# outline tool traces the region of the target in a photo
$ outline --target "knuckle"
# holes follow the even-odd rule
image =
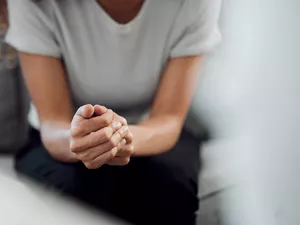
[[[112,137],[111,139],[109,139],[108,143],[110,148],[118,147],[117,146],[118,144],[116,142]]]
[[[125,118],[121,117],[121,121],[120,121],[123,125],[127,125],[127,120]]]
[[[126,148],[126,142],[124,145],[124,142],[120,142],[117,146],[119,150],[124,149],[122,148]]]
[[[133,140],[133,136],[131,132],[129,132],[126,136],[127,142],[131,142]]]
[[[72,140],[71,139],[70,145],[70,149],[72,152],[76,152],[80,150],[80,146],[76,141]]]
[[[108,161],[112,160],[116,155],[115,151],[109,151],[108,156]]]
[[[125,135],[122,131],[118,131],[114,134],[116,135],[116,139],[120,142],[121,142]]]
[[[108,116],[107,115],[103,117],[103,125],[105,126],[109,126],[111,122]]]
[[[112,121],[115,115],[116,114],[112,111],[114,110],[108,109],[107,114],[110,121]]]
[[[121,152],[118,154],[122,154],[124,152],[123,147],[121,144],[118,144],[116,148],[119,149],[117,150]]]
[[[107,113],[113,115],[114,114],[113,110],[109,109],[108,108]]]
[[[89,119],[84,119],[82,120],[77,123],[78,128],[79,127],[81,127],[79,128],[83,130],[83,128],[89,125]]]
[[[122,128],[116,132],[116,136],[117,134],[120,139],[121,139],[126,136],[127,132],[126,134],[126,130],[125,132],[123,128]]]
[[[134,146],[133,145],[129,145],[128,148],[128,154],[131,155],[134,153]]]
[[[107,128],[104,128],[103,132],[105,133],[103,135],[104,141],[109,141],[112,135],[112,133],[113,133],[111,128],[109,127],[105,127]]]

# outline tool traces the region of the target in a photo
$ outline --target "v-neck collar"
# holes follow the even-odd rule
[[[97,1],[98,0],[92,0],[97,8],[99,9],[99,15],[102,17],[103,21],[106,25],[107,26],[112,29],[119,32],[129,32],[136,23],[141,20],[141,19],[144,15],[150,1],[151,0],[145,0],[138,13],[133,19],[128,22],[124,24],[119,23],[112,18],[103,8]]]

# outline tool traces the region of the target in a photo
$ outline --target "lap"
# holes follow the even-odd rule
[[[16,157],[15,167],[18,172],[30,178],[48,188],[53,188],[57,191],[77,198],[89,204],[99,207],[104,210],[111,211],[114,204],[115,189],[117,186],[117,171],[113,170],[113,168],[104,167],[96,171],[86,169],[83,164],[79,163],[73,164],[61,163],[51,158],[51,157],[42,145],[30,149],[28,152],[21,157]]]
[[[198,172],[200,167],[199,158],[199,147],[200,141],[184,130],[177,144],[172,151],[157,156],[142,158],[133,158],[129,165],[124,167],[118,167],[104,166],[97,170],[87,170],[82,163],[70,164],[62,163],[52,159],[40,142],[36,132],[32,138],[36,140],[20,153],[16,156],[16,169],[20,172],[25,174],[48,186],[52,186],[60,190],[65,193],[73,195],[87,202],[105,209],[110,210],[119,209],[118,213],[131,220],[130,215],[128,217],[128,212],[136,212],[135,220],[141,220],[149,214],[148,210],[156,211],[159,217],[171,218],[171,215],[165,217],[168,213],[172,214],[181,213],[185,218],[184,213],[188,212],[196,211],[198,206],[197,197]],[[182,204],[187,210],[182,210]],[[160,212],[165,212],[160,215]]]
[[[149,224],[158,224],[157,217],[159,217],[162,224],[193,224],[192,221],[196,218],[191,214],[197,211],[198,207],[198,200],[197,196],[198,190],[198,175],[200,167],[199,152],[199,140],[188,133],[183,132],[176,146],[169,152],[159,155],[145,158],[133,159],[131,164],[129,164],[127,168],[129,172],[125,174],[124,180],[132,184],[123,190],[129,193],[134,193],[137,198],[124,194],[122,198],[125,198],[124,203],[130,202],[131,211],[138,212],[139,217],[137,220],[143,221],[143,218],[147,218]],[[153,212],[157,215],[151,218],[147,216],[149,212]],[[146,203],[146,207],[140,207],[145,205]]]

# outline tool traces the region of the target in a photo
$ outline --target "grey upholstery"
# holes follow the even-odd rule
[[[29,98],[23,83],[19,65],[18,64],[18,60],[17,53],[3,42],[4,36],[3,30],[1,34],[0,45],[0,152],[13,152],[22,146],[26,142],[27,136],[27,131],[28,125],[27,120],[27,116],[29,104]]]

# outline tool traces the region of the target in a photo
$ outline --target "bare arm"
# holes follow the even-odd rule
[[[40,122],[41,137],[45,146],[51,155],[59,160],[70,162],[76,161],[75,155],[69,151],[70,134],[69,129],[73,114],[69,91],[63,66],[61,60],[56,58],[29,54],[25,53],[20,53],[20,57],[22,68],[24,73],[25,81],[29,90],[33,102],[37,109]]]
[[[196,87],[197,79],[203,64],[203,56],[195,56],[191,57],[184,57],[171,59],[168,64],[165,71],[153,105],[151,114],[149,119],[138,125],[128,126],[133,135],[133,142],[136,156],[144,156],[158,154],[170,150],[176,143],[179,137],[181,131]]]
[[[25,79],[31,95],[33,102],[37,109],[40,123],[41,138],[47,150],[55,159],[65,162],[76,162],[80,160],[85,164],[87,168],[94,169],[98,168],[113,159],[121,148],[127,143],[122,141],[129,132],[126,125],[116,121],[115,120],[113,111],[100,106],[85,105],[79,108],[75,114],[73,112],[70,97],[69,88],[66,81],[66,77],[62,63],[58,58],[21,53],[20,56]],[[116,163],[116,165],[123,165],[128,163],[127,160]],[[99,115],[94,117],[96,110]]]
[[[140,156],[158,154],[169,150],[176,144],[186,116],[194,91],[197,78],[201,67],[203,63],[203,57],[196,56],[194,57],[189,57],[173,59],[168,63],[155,100],[153,106],[150,118],[138,125],[133,125],[129,126],[134,138],[135,155]],[[70,149],[70,126],[73,114],[69,91],[65,76],[63,66],[60,60],[56,58],[20,53],[21,62],[26,82],[28,87],[34,104],[37,108],[40,122],[41,136],[44,144],[51,155],[59,160],[69,162],[77,161],[77,157]]]

